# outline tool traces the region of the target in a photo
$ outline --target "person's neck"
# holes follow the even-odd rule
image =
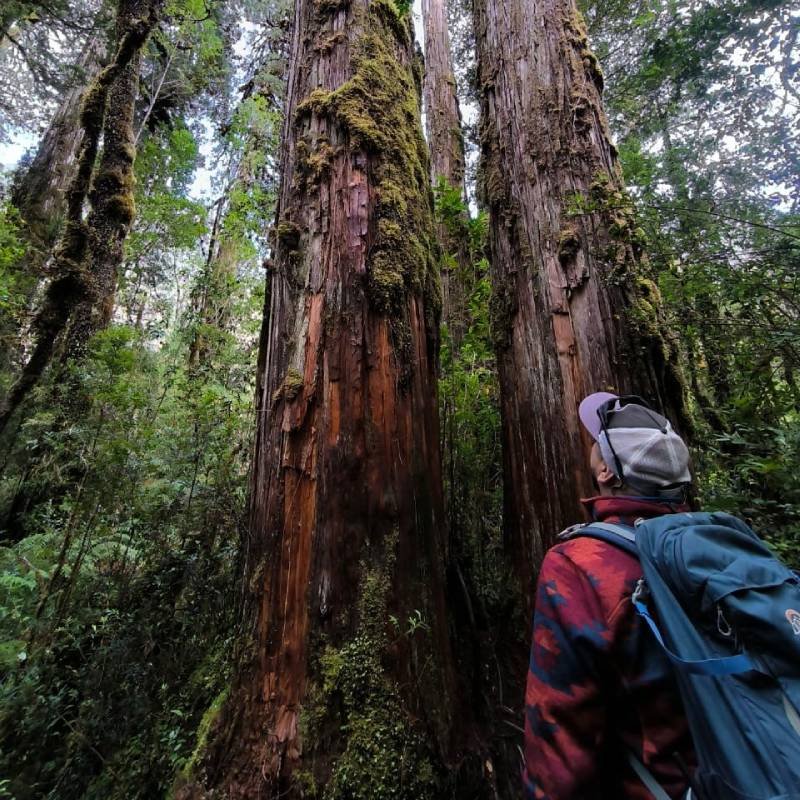
[[[683,501],[675,501],[665,500],[661,498],[636,495],[618,495],[598,496],[585,499],[581,501],[589,518],[594,521],[616,521],[631,524],[637,519],[641,518],[645,519],[670,513],[688,512],[689,508]]]

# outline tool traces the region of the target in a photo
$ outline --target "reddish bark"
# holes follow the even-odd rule
[[[657,288],[647,279],[631,202],[624,193],[620,170],[601,103],[602,75],[587,42],[584,24],[572,0],[541,0],[532,5],[519,0],[475,0],[475,16],[482,111],[483,186],[491,218],[490,242],[493,280],[493,323],[497,345],[502,397],[506,499],[506,526],[511,552],[526,587],[554,533],[582,517],[578,499],[593,492],[587,465],[590,442],[578,421],[577,406],[584,395],[597,390],[635,391],[653,399],[682,421],[682,383],[676,370],[673,348],[658,311]],[[583,208],[576,208],[576,197],[583,197]]]
[[[351,654],[366,642],[387,642],[364,681],[364,705],[384,702],[365,688],[377,679],[400,709],[397,722],[425,739],[431,752],[445,751],[456,704],[444,606],[441,533],[442,501],[435,372],[438,314],[435,263],[430,251],[433,225],[426,150],[419,126],[419,88],[414,82],[410,25],[388,0],[344,3],[297,0],[286,109],[282,184],[257,387],[257,432],[251,490],[250,532],[244,545],[243,611],[250,647],[240,660],[232,691],[216,725],[202,771],[182,793],[202,797],[201,783],[221,789],[231,798],[300,797],[297,771],[314,774],[318,787],[328,782],[357,731],[343,726],[330,706],[318,713],[334,715],[327,740],[302,738],[299,715],[319,705],[323,687],[320,660],[324,647]],[[389,613],[403,624],[418,609],[431,630],[422,635],[390,635]],[[385,599],[368,600],[377,573],[385,578]]]
[[[434,183],[439,176],[445,177],[450,185],[463,188],[465,170],[463,137],[461,129],[461,119],[451,56],[445,0],[422,0],[425,48],[424,100],[426,115],[426,125],[430,155],[431,176]]]

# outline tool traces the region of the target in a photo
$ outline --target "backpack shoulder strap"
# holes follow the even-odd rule
[[[572,526],[559,534],[558,539],[564,541],[582,536],[586,536],[600,540],[617,547],[638,558],[638,552],[634,527],[626,525],[602,522],[593,522],[588,524]]]

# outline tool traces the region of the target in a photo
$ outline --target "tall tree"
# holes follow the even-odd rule
[[[601,101],[603,78],[587,41],[584,23],[572,0],[543,0],[531,7],[519,0],[501,5],[491,0],[477,0],[475,12],[482,119],[483,188],[491,216],[490,242],[493,277],[493,323],[499,364],[505,471],[505,525],[514,557],[527,581],[555,532],[580,518],[579,498],[593,492],[585,465],[590,442],[578,422],[577,407],[584,394],[603,389],[645,394],[683,422],[683,384],[676,366],[673,344],[661,321],[657,287],[648,277],[631,201],[625,192]]]
[[[25,247],[13,267],[19,300],[12,308],[4,309],[0,317],[0,369],[11,372],[21,357],[27,328],[26,323],[36,290],[45,276],[44,269],[59,233],[65,210],[66,192],[73,178],[83,135],[80,119],[81,97],[85,85],[93,80],[101,68],[101,62],[105,49],[104,36],[98,31],[86,44],[75,66],[75,81],[64,93],[58,108],[42,138],[30,163],[16,172],[11,191],[11,201],[20,214]]]
[[[441,191],[454,190],[459,198],[464,196],[465,176],[464,142],[450,44],[445,0],[423,0],[422,7],[425,48],[425,73],[423,89],[427,135],[430,152],[430,167],[432,183]],[[461,340],[467,323],[466,300],[468,294],[465,284],[470,266],[465,223],[460,231],[440,220],[437,225],[437,235],[444,254],[442,274],[443,318],[455,343]]]
[[[39,254],[46,257],[53,245],[58,232],[58,222],[63,218],[66,192],[73,177],[83,136],[83,129],[80,123],[81,99],[85,86],[93,81],[101,68],[105,50],[104,35],[98,31],[86,44],[76,64],[75,81],[64,93],[57,111],[42,138],[30,165],[16,178],[12,193],[12,200],[24,220],[31,247]]]
[[[62,94],[74,83],[74,58],[81,53],[100,25],[105,24],[104,0],[7,0],[0,5],[0,131],[0,140],[21,129],[32,132],[48,124],[60,103]]]
[[[119,0],[116,23],[117,49],[114,58],[88,86],[83,96],[80,121],[84,132],[77,168],[68,191],[66,223],[53,257],[52,277],[32,326],[36,341],[29,358],[8,393],[0,417],[0,432],[5,429],[11,416],[39,380],[50,362],[56,343],[72,320],[73,313],[80,308],[80,316],[73,327],[74,331],[90,332],[91,326],[80,322],[86,315],[87,302],[93,308],[103,308],[108,295],[109,271],[115,272],[122,253],[122,245],[133,218],[133,166],[135,151],[132,121],[141,51],[159,17],[164,0]],[[87,197],[93,206],[88,218],[83,220],[83,208]],[[104,146],[99,165],[94,169],[102,132]],[[70,334],[72,353],[82,333]]]
[[[134,218],[134,162],[136,151],[134,117],[143,47],[138,47],[127,64],[121,70],[110,89],[103,127],[103,146],[89,195],[91,210],[87,220],[86,267],[91,278],[91,288],[72,311],[64,342],[64,357],[72,359],[81,358],[93,333],[109,324],[113,310],[118,270],[123,260],[124,243]],[[121,3],[117,23],[117,37],[120,42],[142,11],[143,3]]]
[[[244,544],[242,594],[246,642],[233,687],[211,732],[209,752],[183,795],[200,796],[199,783],[220,787],[232,798],[256,797],[267,791],[298,798],[312,786],[327,785],[326,798],[433,797],[438,776],[434,768],[457,710],[444,607],[441,531],[442,504],[435,371],[439,304],[428,158],[420,127],[410,20],[391,0],[358,0],[348,3],[297,0],[288,87],[281,190],[257,388],[258,417],[249,532]]]

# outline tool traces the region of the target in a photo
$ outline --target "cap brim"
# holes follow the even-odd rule
[[[579,407],[579,417],[582,423],[594,440],[597,440],[601,430],[601,423],[597,411],[600,406],[612,399],[618,399],[618,395],[607,392],[596,392],[584,398]]]

